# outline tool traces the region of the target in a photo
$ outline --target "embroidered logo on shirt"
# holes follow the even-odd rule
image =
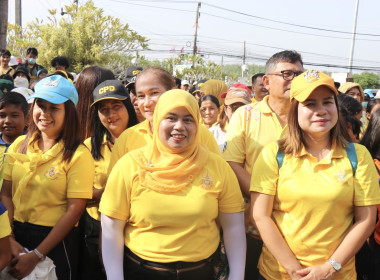
[[[347,175],[344,171],[344,170],[341,169],[337,172],[336,172],[334,176],[337,183],[343,184],[347,182],[348,178],[347,179]]]
[[[50,180],[53,180],[58,179],[58,168],[57,166],[53,166],[49,168],[44,174],[44,176]]]
[[[201,178],[201,187],[207,190],[211,190],[213,186],[213,179],[209,176],[208,171],[205,176]]]

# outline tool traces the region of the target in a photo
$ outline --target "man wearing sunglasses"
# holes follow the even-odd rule
[[[264,99],[258,103],[252,103],[239,108],[233,115],[228,126],[224,148],[223,158],[228,162],[235,173],[238,179],[246,204],[247,255],[246,262],[245,279],[258,279],[258,274],[257,264],[261,251],[262,245],[262,241],[249,216],[250,196],[249,190],[253,165],[262,149],[265,145],[282,137],[286,130],[287,116],[290,106],[290,101],[289,92],[292,79],[304,71],[303,64],[300,54],[295,51],[286,50],[275,54],[266,62],[265,75],[261,78],[265,87],[269,92],[269,95],[264,97]]]

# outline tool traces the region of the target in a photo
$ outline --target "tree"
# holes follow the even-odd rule
[[[69,60],[71,64],[71,71],[79,72],[86,66],[95,64],[104,66],[116,64],[117,61],[128,61],[136,51],[148,48],[147,39],[131,29],[128,24],[122,24],[119,19],[114,17],[105,15],[102,9],[95,7],[93,1],[88,1],[77,9],[76,4],[65,6],[66,14],[58,19],[57,14],[57,10],[49,10],[50,15],[45,23],[36,19],[32,23],[28,24],[27,28],[31,35],[29,39],[33,41],[29,43],[38,43],[33,45],[38,48],[39,54],[38,63],[47,67],[50,65],[50,60],[57,56],[66,56]]]
[[[6,47],[6,42],[8,15],[8,0],[0,0],[0,49],[5,49]]]
[[[354,82],[359,83],[363,89],[371,88],[373,89],[380,88],[380,83],[379,81],[380,77],[374,73],[364,72],[360,74],[354,74],[353,76]]]

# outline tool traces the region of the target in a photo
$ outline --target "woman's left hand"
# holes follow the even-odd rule
[[[298,274],[303,277],[299,280],[330,280],[332,279],[335,272],[334,268],[332,267],[330,263],[327,262],[322,265],[314,266],[305,268],[296,272]]]
[[[9,274],[18,279],[21,279],[29,275],[34,269],[38,263],[40,261],[38,257],[34,252],[30,252],[25,254],[19,255],[15,257],[11,260]]]

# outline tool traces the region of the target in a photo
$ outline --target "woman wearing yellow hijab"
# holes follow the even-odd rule
[[[143,148],[129,152],[116,163],[109,177],[100,205],[102,216],[102,236],[103,258],[108,279],[189,279],[206,280],[213,279],[213,269],[211,263],[219,244],[220,237],[216,219],[219,218],[224,234],[225,245],[230,267],[230,279],[244,279],[245,247],[243,212],[243,200],[236,177],[228,165],[217,155],[208,151],[206,147],[199,142],[199,110],[196,100],[188,92],[176,89],[168,91],[161,96],[156,106],[153,118],[153,141]]]
[[[205,95],[211,95],[215,96],[218,100],[220,105],[223,105],[224,103],[224,99],[221,98],[222,93],[226,92],[228,89],[228,87],[223,81],[219,80],[208,80],[200,86],[202,94]]]

